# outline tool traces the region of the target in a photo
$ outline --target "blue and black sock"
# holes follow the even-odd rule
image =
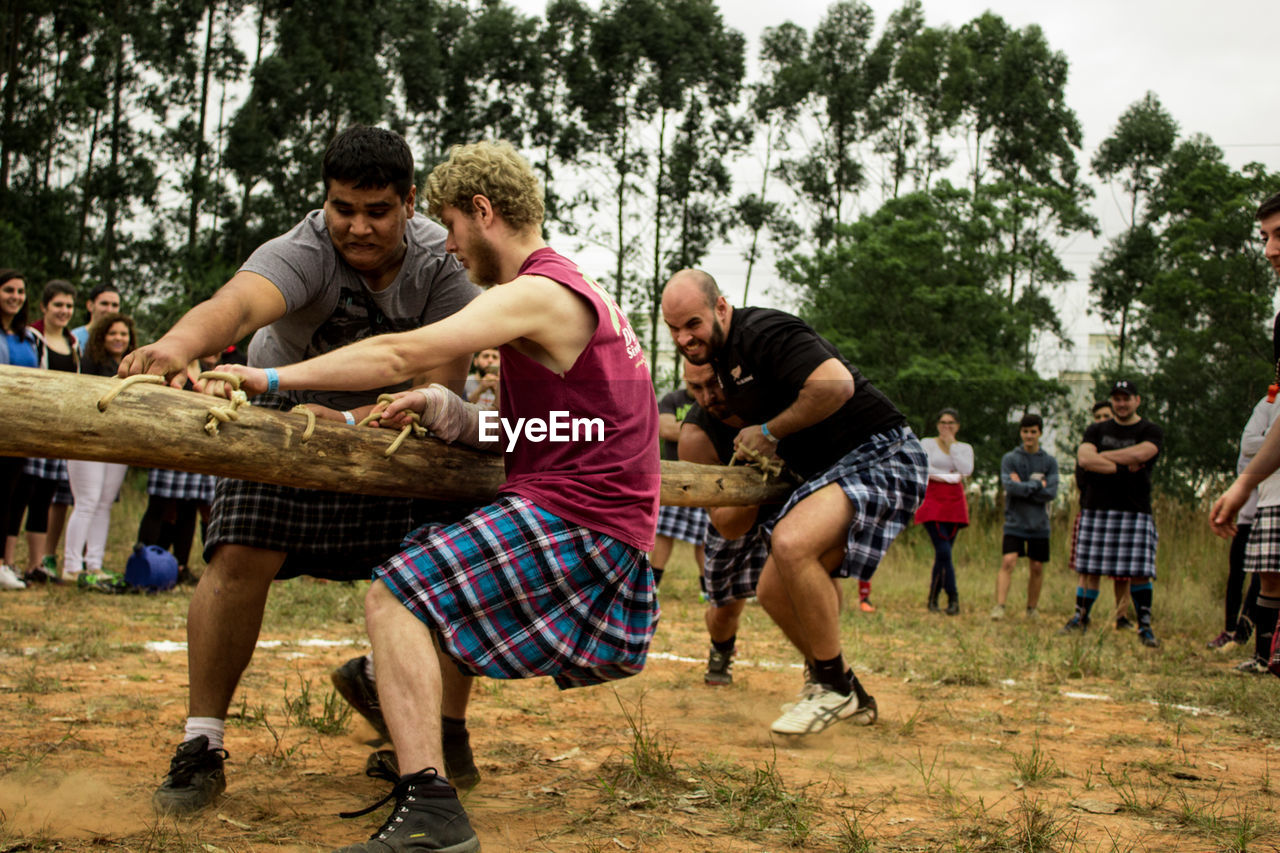
[[[1150,630],[1151,624],[1153,593],[1153,584],[1149,581],[1144,581],[1130,586],[1130,593],[1136,612],[1139,628]]]
[[[1090,621],[1090,612],[1093,605],[1099,595],[1099,589],[1089,589],[1078,585],[1076,593],[1076,616],[1079,617],[1080,621],[1086,623]]]

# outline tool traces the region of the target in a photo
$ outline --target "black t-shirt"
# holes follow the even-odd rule
[[[734,309],[726,342],[713,362],[731,410],[749,424],[763,424],[794,403],[805,381],[821,363],[836,357],[848,368],[855,381],[855,394],[834,414],[779,441],[778,454],[800,477],[809,478],[825,470],[872,435],[906,424],[905,418],[890,401],[839,353],[838,349],[799,318],[781,311],[749,307]]]
[[[664,395],[658,402],[658,410],[660,414],[673,414],[678,424],[684,421],[688,412],[695,404],[685,388],[681,387]],[[660,454],[663,460],[678,460],[678,442],[664,439],[660,441],[661,445]]]
[[[50,348],[47,353],[48,363],[48,369],[66,372],[77,372],[78,364],[76,357],[73,353],[62,354]]]
[[[728,466],[734,454],[734,441],[741,428],[728,425],[723,421],[712,416],[695,402],[682,421],[699,427],[707,435],[721,463]]]
[[[1115,474],[1089,472],[1082,504],[1083,508],[1099,510],[1118,510],[1151,514],[1151,483],[1153,466],[1159,457],[1158,453],[1136,472],[1130,472],[1126,466],[1120,466]],[[1163,430],[1158,426],[1144,418],[1133,424],[1125,425],[1109,420],[1093,424],[1085,430],[1083,442],[1093,444],[1099,452],[1129,447],[1142,442],[1150,442],[1163,449]]]

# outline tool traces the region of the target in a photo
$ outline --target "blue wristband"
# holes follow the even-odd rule
[[[268,393],[274,393],[278,391],[279,385],[279,379],[278,372],[275,368],[269,367],[264,370],[266,375],[268,384],[267,389]]]
[[[772,434],[769,430],[766,422],[761,424],[762,433],[766,439],[775,444],[779,443],[779,439]]]

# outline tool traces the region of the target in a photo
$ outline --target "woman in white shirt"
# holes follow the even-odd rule
[[[939,611],[938,597],[944,590],[948,598],[946,613],[951,616],[960,613],[952,552],[953,543],[960,529],[968,525],[968,511],[963,482],[974,471],[974,455],[971,445],[956,440],[959,424],[957,410],[945,407],[939,414],[937,424],[938,435],[921,441],[929,460],[929,476],[925,498],[915,517],[915,523],[924,525],[935,550],[927,608],[932,612]]]

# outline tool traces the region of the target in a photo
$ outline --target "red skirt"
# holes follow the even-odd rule
[[[967,504],[963,483],[949,483],[929,479],[924,500],[915,515],[914,520],[917,525],[930,521],[952,523],[967,527],[969,520]]]

